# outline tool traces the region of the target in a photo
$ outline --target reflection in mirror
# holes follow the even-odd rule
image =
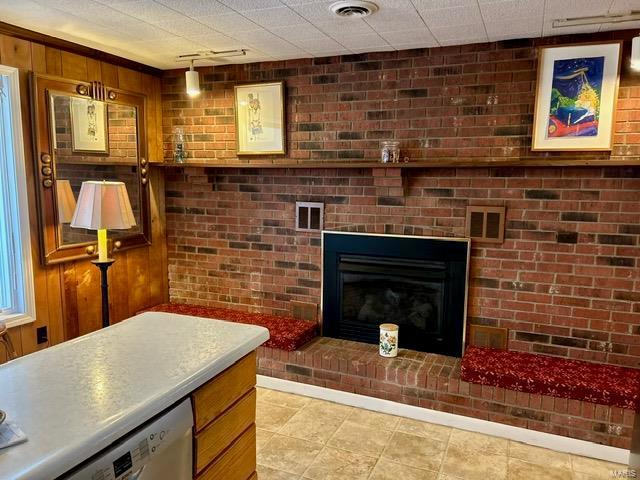
[[[82,229],[70,228],[70,223],[81,186],[83,181],[96,180],[121,181],[125,183],[136,222],[136,226],[130,230],[109,231],[109,238],[116,240],[119,238],[142,232],[140,181],[138,167],[138,144],[136,106],[100,102],[100,101],[50,92],[51,118],[56,181],[55,186],[56,190],[59,240],[61,247],[88,242],[95,242],[96,232]]]
[[[96,231],[69,227],[72,218],[63,211],[69,209],[63,204],[61,191],[59,187],[61,182],[68,181],[72,196],[64,195],[68,199],[72,201],[66,200],[66,205],[73,204],[74,209],[80,190],[82,182],[88,180],[120,181],[125,183],[136,222],[136,226],[128,230],[109,230],[108,237],[114,240],[129,235],[142,232],[138,170],[138,166],[116,165],[93,165],[60,163],[56,165],[58,178],[57,182],[58,212],[61,243],[65,245],[96,241]]]

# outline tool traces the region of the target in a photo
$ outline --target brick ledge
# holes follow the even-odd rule
[[[621,448],[629,449],[634,416],[632,410],[543,395],[520,392],[465,382],[460,379],[460,359],[402,349],[396,359],[385,359],[376,354],[378,346],[323,337],[319,337],[298,350],[289,352],[263,347],[258,348],[258,374],[310,384],[476,418]]]

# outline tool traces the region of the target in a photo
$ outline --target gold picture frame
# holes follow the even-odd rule
[[[109,155],[108,127],[108,120],[107,103],[89,98],[84,98],[72,96],[69,103],[71,127],[72,153]]]
[[[238,156],[245,155],[284,155],[286,151],[285,134],[285,107],[284,102],[285,94],[284,81],[236,85],[234,88],[235,106],[236,146]]]
[[[531,151],[608,151],[612,149],[622,50],[622,41],[540,47],[538,58],[538,68]]]

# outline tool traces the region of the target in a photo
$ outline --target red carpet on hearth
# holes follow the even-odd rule
[[[270,338],[263,346],[289,351],[294,351],[318,335],[316,323],[289,317],[248,312],[222,308],[208,307],[186,304],[165,303],[150,308],[143,311],[151,311],[171,313],[223,320],[239,323],[258,325],[267,328],[270,333]]]
[[[468,382],[494,386],[512,390],[579,400],[637,410],[640,406],[640,370],[608,365],[599,364],[535,354],[470,346],[465,351],[461,364],[461,379]]]

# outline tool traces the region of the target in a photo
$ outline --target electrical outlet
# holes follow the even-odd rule
[[[48,331],[46,326],[41,326],[43,327],[38,327],[36,331],[37,339],[37,344],[40,344],[48,342]]]

